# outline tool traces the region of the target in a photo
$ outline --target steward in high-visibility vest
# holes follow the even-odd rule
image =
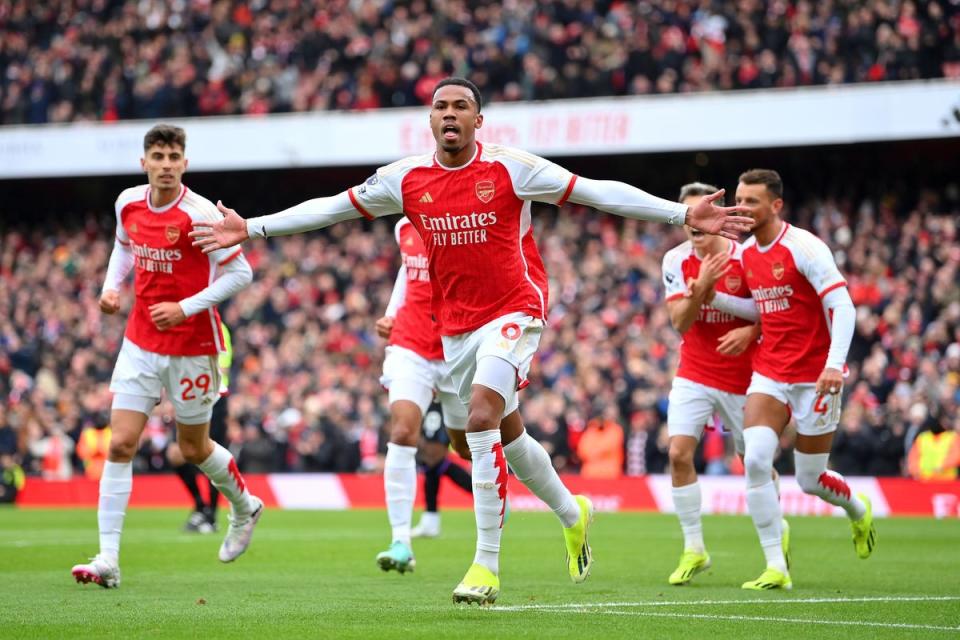
[[[955,431],[938,431],[929,430],[921,433],[915,439],[908,456],[908,466],[910,474],[914,479],[926,481],[945,481],[957,479],[960,462],[960,435]]]
[[[85,475],[88,479],[99,480],[102,474],[104,465],[108,457],[111,438],[111,428],[107,426],[103,428],[88,426],[83,429],[79,438],[76,451],[77,455],[83,462]]]

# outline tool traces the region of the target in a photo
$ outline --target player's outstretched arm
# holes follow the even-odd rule
[[[739,234],[749,230],[754,221],[750,218],[734,214],[748,211],[743,207],[719,207],[713,202],[723,197],[723,190],[702,199],[694,208],[654,196],[628,184],[619,181],[597,180],[577,177],[569,196],[569,201],[593,207],[599,210],[629,218],[663,222],[679,226],[685,224],[707,233],[719,235],[735,240],[739,238]]]
[[[289,235],[327,227],[338,222],[362,217],[360,213],[350,200],[347,191],[334,196],[309,200],[277,213],[248,219],[242,218],[236,211],[225,206],[218,200],[217,207],[225,217],[217,222],[201,221],[194,222],[194,230],[188,234],[193,239],[193,245],[201,247],[204,253],[237,245],[252,237],[261,237]]]

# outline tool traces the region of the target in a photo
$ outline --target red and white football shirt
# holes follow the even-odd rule
[[[720,338],[730,330],[752,324],[731,314],[723,312],[708,305],[702,305],[697,318],[685,334],[682,341],[677,376],[718,390],[741,395],[746,393],[752,374],[752,358],[755,348],[754,344],[739,356],[726,356],[716,351]],[[702,260],[696,253],[691,242],[687,241],[665,253],[663,258],[662,273],[667,301],[681,299],[688,290],[687,279],[698,277]],[[740,260],[743,248],[740,244],[731,241],[729,252],[729,269],[715,285],[716,291],[739,297],[749,298],[750,294]]]
[[[368,181],[347,191],[358,212],[370,218],[404,212],[424,242],[428,257],[430,278],[433,288],[433,310],[443,336],[464,334],[510,312],[520,312],[546,320],[547,300],[547,275],[532,233],[530,206],[532,200],[562,205],[569,195],[577,178],[561,166],[526,152],[498,145],[478,145],[475,157],[463,167],[449,168],[439,164],[433,154],[409,157],[379,169]]]
[[[433,318],[432,301],[433,290],[431,285],[427,252],[422,240],[416,230],[407,218],[401,218],[395,226],[395,234],[401,253],[401,257],[406,276],[406,285],[402,304],[397,311],[393,327],[391,331],[389,344],[399,346],[413,351],[427,360],[442,360],[444,356],[441,340],[437,325]]]
[[[215,355],[224,348],[219,315],[214,307],[188,318],[176,327],[160,331],[150,318],[149,306],[161,302],[178,302],[208,287],[215,279],[217,266],[225,264],[243,253],[239,248],[220,249],[204,255],[188,236],[194,221],[222,219],[222,215],[210,201],[182,186],[180,196],[162,209],[150,205],[150,185],[142,185],[124,190],[116,200],[117,239],[131,250],[135,257],[134,276],[135,299],[124,336],[143,350],[164,355],[181,356]]]
[[[765,247],[758,246],[753,236],[745,242],[742,261],[749,287],[760,314],[762,338],[754,360],[754,371],[779,382],[788,383],[814,383],[825,367],[831,340],[829,320],[821,299],[831,291],[846,284],[827,245],[813,234],[783,222],[783,227],[774,242]]]

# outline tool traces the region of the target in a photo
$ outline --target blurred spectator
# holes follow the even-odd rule
[[[914,441],[908,456],[908,467],[910,476],[917,480],[930,481],[942,481],[955,480],[958,476],[958,467],[960,467],[960,421],[953,415],[949,415],[945,412],[939,412],[928,422],[928,428],[921,432]]]
[[[93,480],[99,480],[108,457],[111,434],[111,429],[108,424],[97,426],[90,425],[82,429],[76,447],[76,453],[82,464],[85,476]]]
[[[413,106],[429,102],[435,82],[449,74],[470,76],[488,100],[504,101],[633,94],[690,92],[949,77],[960,78],[960,6],[955,2],[896,0],[866,4],[849,0],[831,2],[725,1],[626,2],[551,0],[509,2],[381,2],[240,0],[161,2],[157,0],[67,0],[51,3],[11,0],[0,5],[0,124],[10,124],[236,114]]]
[[[583,434],[579,441],[577,450],[581,465],[580,472],[584,477],[597,478],[618,478],[623,474],[624,454],[624,435],[622,426],[618,422],[618,413],[616,407],[608,407],[604,410],[602,418],[596,418],[589,421]]]
[[[23,469],[17,464],[13,455],[9,453],[0,453],[0,503],[5,503],[9,504],[15,502],[17,495],[25,484],[25,475]]]

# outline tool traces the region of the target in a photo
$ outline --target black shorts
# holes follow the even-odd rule
[[[441,406],[439,402],[434,402],[429,407],[424,417],[422,424],[422,431],[425,442],[436,442],[445,446],[448,446],[450,442],[445,426]]]
[[[227,433],[227,419],[228,413],[226,397],[221,397],[213,406],[210,424],[210,438],[215,442],[226,447]]]

